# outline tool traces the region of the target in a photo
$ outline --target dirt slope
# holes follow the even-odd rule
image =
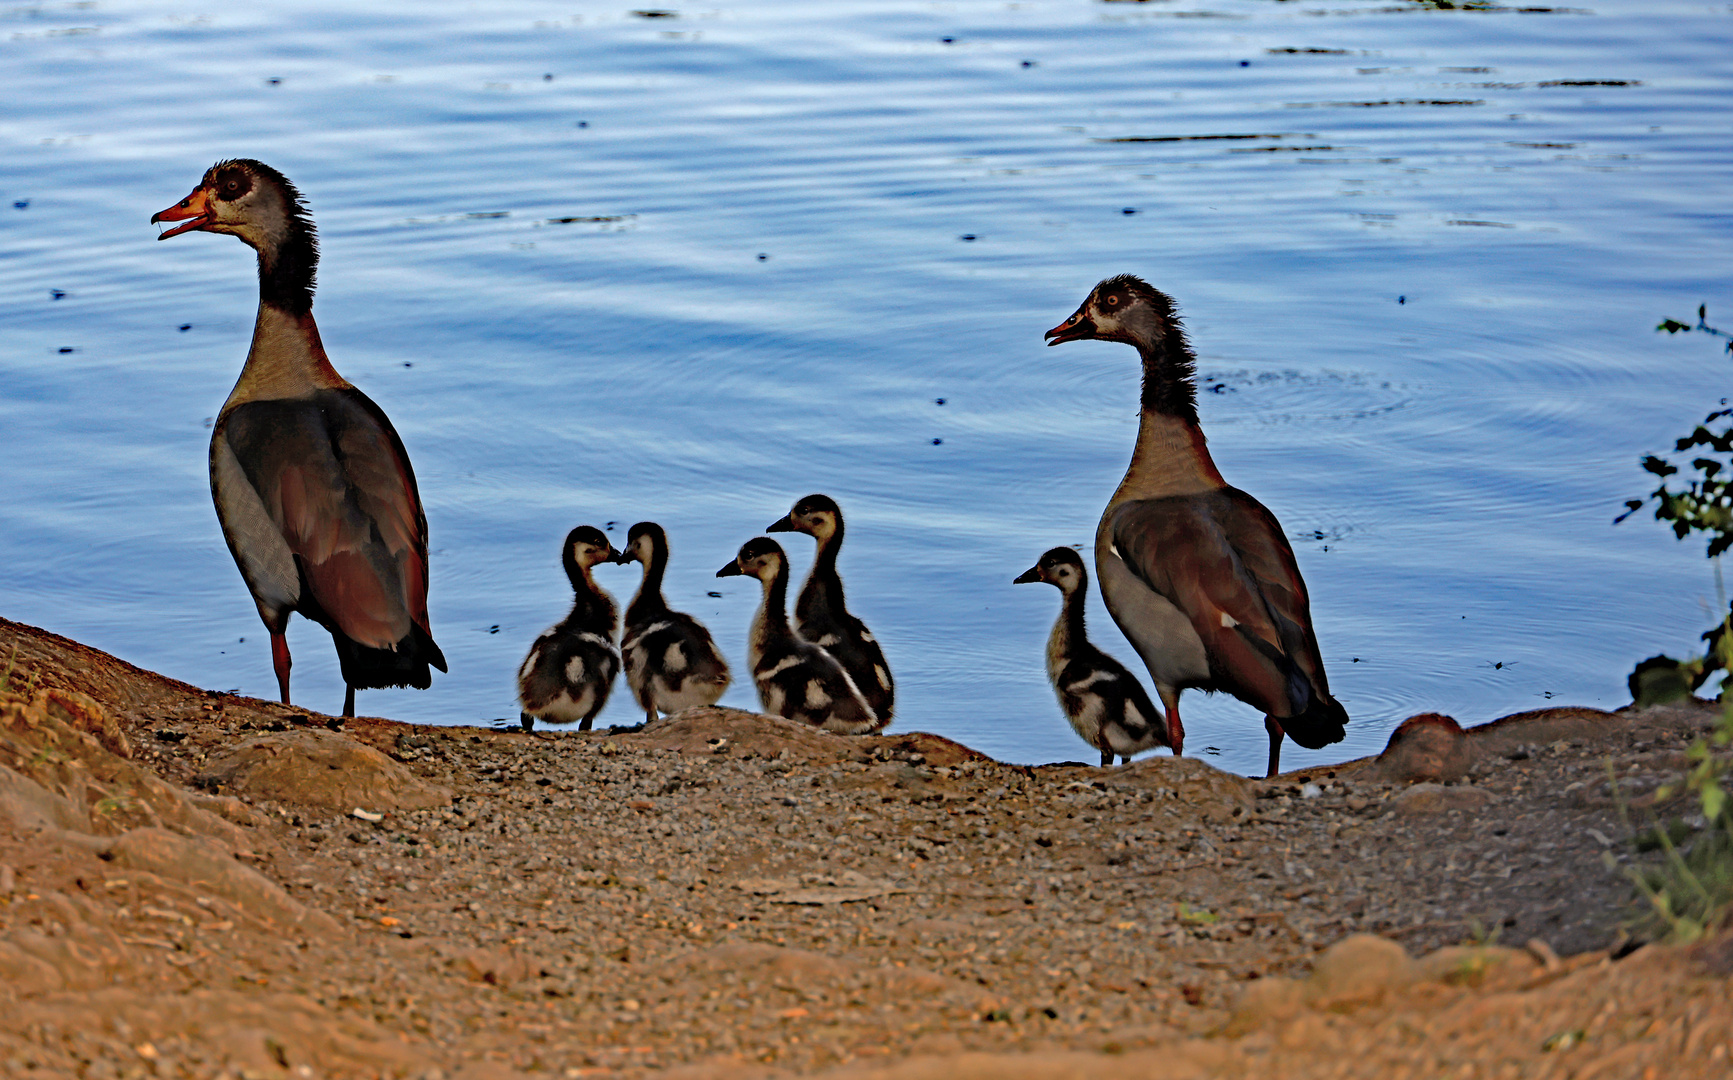
[[[960,1077],[1726,1076],[1733,1051],[1727,951],[1642,949],[1614,962],[1629,889],[1602,865],[1603,850],[1629,859],[1606,777],[1609,761],[1638,813],[1713,714],[1700,706],[1622,714],[1554,709],[1441,739],[1449,783],[1400,783],[1392,761],[1352,763],[1262,782],[1226,775],[1192,759],[1153,758],[1124,768],[1006,766],[930,734],[843,740],[737,710],[695,710],[631,735],[526,734],[334,718],[181,685],[34,628],[0,621],[0,658],[17,652],[0,719],[0,1076],[463,1077],[813,1074]]]

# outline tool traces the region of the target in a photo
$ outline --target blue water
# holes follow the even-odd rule
[[[1284,756],[1294,766],[1374,752],[1401,717],[1434,709],[1471,723],[1550,702],[1618,707],[1631,664],[1658,650],[1682,654],[1714,619],[1717,583],[1700,550],[1647,519],[1611,526],[1623,500],[1648,490],[1638,457],[1665,448],[1726,394],[1733,364],[1706,335],[1657,335],[1661,317],[1732,320],[1733,12],[1725,3],[1601,0],[1548,12],[1434,10],[1398,0],[738,2],[649,19],[613,2],[215,6],[106,0],[0,8],[0,610],[202,686],[274,697],[267,641],[219,534],[206,487],[207,428],[244,358],[257,296],[251,251],[230,238],[195,233],[158,245],[147,217],[183,197],[214,159],[252,155],[283,169],[307,194],[324,242],[316,316],[335,365],[390,413],[415,462],[431,527],[433,628],[453,668],[428,691],[367,691],[361,711],[435,724],[515,717],[512,675],[530,640],[569,603],[557,548],[571,525],[657,519],[672,535],[671,601],[707,620],[740,670],[756,586],[712,573],[802,494],[831,493],[849,516],[843,567],[853,605],[881,638],[900,683],[898,730],[934,730],[1014,762],[1087,759],[1045,686],[1041,654],[1058,594],[1010,581],[1051,544],[1088,542],[1134,437],[1138,364],[1123,345],[1041,343],[1100,277],[1134,271],[1178,298],[1202,362],[1202,417],[1223,474],[1270,505],[1294,539],[1333,688],[1355,720],[1343,745]],[[1261,769],[1265,736],[1250,707],[1188,694],[1188,749],[1241,772]],[[294,624],[297,702],[335,711],[343,690],[325,632]],[[1124,659],[1133,655],[1096,600],[1093,637]],[[598,575],[624,602],[638,569],[606,567]],[[602,722],[637,718],[620,691]],[[743,678],[724,702],[755,704]]]

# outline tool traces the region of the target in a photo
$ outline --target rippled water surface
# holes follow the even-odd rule
[[[1647,490],[1636,460],[1686,430],[1726,392],[1730,361],[1701,333],[1668,339],[1653,328],[1702,304],[1731,324],[1733,10],[1725,3],[1601,0],[1549,10],[1444,10],[1400,0],[749,1],[635,13],[621,2],[201,5],[102,1],[0,7],[0,491],[0,611],[202,686],[274,696],[267,641],[220,535],[207,492],[206,430],[245,356],[256,299],[252,254],[232,238],[193,233],[158,246],[147,217],[182,197],[218,157],[256,156],[285,171],[308,195],[325,248],[316,314],[335,365],[389,411],[416,464],[432,532],[432,623],[453,670],[429,691],[368,691],[362,711],[443,724],[515,717],[512,675],[530,640],[569,603],[557,548],[571,525],[660,520],[673,536],[669,599],[708,621],[740,670],[756,588],[712,573],[803,493],[829,492],[849,515],[844,577],[900,678],[899,729],[930,729],[1017,762],[1088,758],[1060,717],[1041,668],[1056,592],[1010,582],[1048,545],[1088,542],[1135,435],[1136,355],[1106,342],[1045,349],[1041,339],[1104,275],[1135,271],[1177,297],[1201,358],[1203,420],[1223,474],[1270,505],[1294,539],[1334,690],[1354,718],[1347,743],[1285,755],[1292,766],[1374,752],[1402,716],[1437,709],[1469,723],[1554,701],[1617,707],[1632,662],[1661,649],[1682,653],[1712,620],[1717,585],[1700,552],[1648,519],[1610,526],[1622,500]],[[1265,736],[1249,706],[1192,694],[1188,747],[1244,772],[1261,768]],[[342,689],[327,634],[299,620],[291,631],[298,702],[335,711]],[[1095,599],[1093,637],[1124,659],[1133,655]],[[606,567],[598,575],[624,602],[638,569]],[[602,722],[636,719],[620,691]],[[743,678],[724,701],[754,704]]]

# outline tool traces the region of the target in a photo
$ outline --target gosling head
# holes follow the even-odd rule
[[[652,563],[655,551],[659,548],[666,550],[667,543],[665,531],[655,522],[639,522],[629,529],[625,543],[613,560],[621,565],[636,561],[648,567]]]
[[[1158,346],[1180,329],[1171,298],[1133,275],[1120,275],[1101,281],[1071,316],[1044,335],[1050,346],[1069,341],[1091,339],[1116,341],[1142,348]]]
[[[737,576],[748,576],[757,578],[768,586],[782,571],[786,559],[784,551],[776,541],[768,537],[759,537],[749,541],[740,548],[736,559],[717,571],[716,577]]]
[[[1068,595],[1087,584],[1087,575],[1081,555],[1074,549],[1067,547],[1054,547],[1043,554],[1035,565],[1014,579],[1014,583],[1045,582],[1054,585]]]
[[[612,560],[614,553],[609,541],[602,531],[592,526],[585,525],[574,528],[568,535],[563,546],[562,560],[569,576],[579,575],[588,579],[590,570],[599,563]]]
[[[812,494],[798,501],[787,516],[767,526],[767,531],[776,532],[796,531],[811,535],[821,542],[828,540],[837,532],[841,516],[839,506],[829,497],[822,494]]]

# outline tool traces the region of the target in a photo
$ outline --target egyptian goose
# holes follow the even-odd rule
[[[1062,709],[1076,734],[1101,753],[1101,767],[1110,766],[1116,753],[1125,764],[1133,754],[1168,744],[1165,722],[1134,675],[1087,640],[1084,609],[1089,579],[1080,555],[1069,547],[1055,547],[1043,554],[1037,564],[1014,579],[1014,583],[1046,582],[1057,587],[1063,596],[1062,609],[1050,635],[1046,651],[1047,670]]]
[[[628,685],[651,723],[660,714],[716,703],[730,683],[729,667],[708,630],[692,616],[669,609],[661,589],[669,554],[666,532],[655,522],[633,524],[615,561],[623,564],[635,561],[643,564],[644,574],[639,589],[627,608],[621,647]]]
[[[518,694],[521,707],[520,722],[525,731],[532,730],[536,719],[559,724],[578,723],[580,732],[590,730],[593,719],[604,707],[622,662],[613,642],[618,620],[615,601],[595,584],[590,573],[596,564],[613,560],[614,552],[606,536],[593,526],[580,526],[569,532],[562,549],[562,563],[575,594],[572,609],[565,619],[542,633],[534,642],[518,672]]]
[[[744,575],[757,578],[763,586],[763,598],[749,631],[748,659],[762,706],[767,713],[799,721],[839,734],[873,734],[889,723],[879,719],[847,672],[825,649],[805,640],[790,627],[786,612],[786,596],[789,574],[785,552],[775,540],[760,536],[742,546],[736,559],[717,571],[717,577]]]
[[[1268,776],[1277,775],[1283,734],[1311,750],[1342,740],[1347,712],[1331,697],[1309,613],[1308,593],[1287,540],[1275,516],[1253,497],[1225,483],[1212,460],[1196,415],[1195,358],[1170,298],[1137,278],[1124,274],[1100,282],[1071,317],[1045,334],[1050,346],[1083,338],[1122,342],[1138,349],[1144,370],[1139,433],[1128,470],[1101,516],[1094,545],[1097,574],[1108,611],[1147,664],[1165,709],[1170,744],[1177,755],[1184,741],[1177,701],[1184,688],[1225,691],[1264,712],[1269,741]]]
[[[847,611],[843,585],[836,568],[844,535],[844,520],[836,502],[823,494],[813,494],[798,501],[787,516],[768,526],[768,532],[800,531],[814,537],[818,544],[814,561],[795,604],[795,625],[801,636],[825,649],[847,670],[878,717],[888,724],[894,713],[894,681],[879,645],[862,621]]]
[[[427,606],[427,525],[409,457],[384,411],[332,368],[311,312],[318,252],[315,228],[298,191],[281,173],[255,160],[239,159],[216,163],[187,197],[150,220],[183,223],[159,235],[159,240],[196,230],[234,235],[257,251],[260,299],[252,345],[239,378],[214,423],[210,454],[212,492],[223,533],[270,636],[273,664],[283,703],[290,703],[290,657],[284,630],[293,611],[320,624],[332,634],[346,688],[343,715],[353,716],[356,689],[395,686],[430,687],[430,665],[444,672],[447,662],[430,633]]]

